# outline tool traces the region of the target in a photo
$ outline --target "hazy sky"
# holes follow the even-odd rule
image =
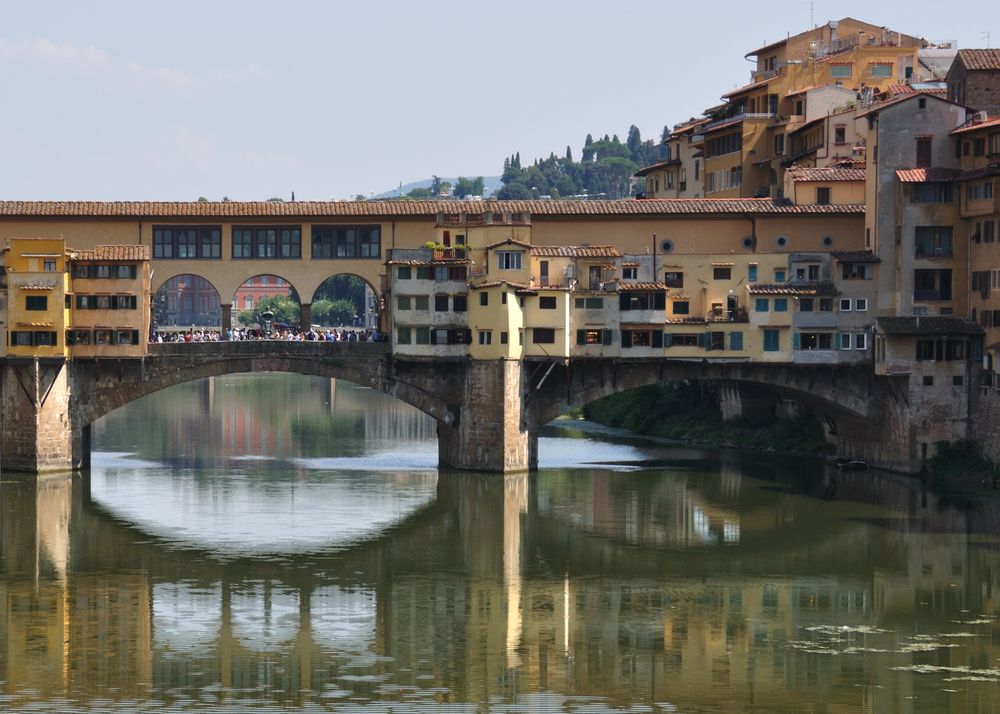
[[[60,2],[0,0],[0,199],[188,200],[197,198],[251,200],[276,196],[323,200],[379,192],[432,175],[499,175],[504,157],[519,150],[524,164],[571,145],[577,158],[586,133],[625,135],[634,122],[646,139],[718,102],[720,94],[750,81],[745,52],[828,20],[850,16],[935,41],[956,40],[962,48],[992,46],[1000,46],[1000,3],[977,0],[971,8],[921,0],[728,2],[505,0],[498,2],[318,2],[196,1]]]

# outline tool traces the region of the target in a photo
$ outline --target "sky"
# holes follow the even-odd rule
[[[585,135],[617,134],[623,140],[634,123],[645,140],[719,102],[720,95],[751,80],[746,52],[829,20],[849,16],[936,42],[954,40],[963,49],[1000,44],[1000,3],[977,0],[974,12],[924,0],[716,2],[553,0],[504,0],[500,2],[396,2],[176,0],[153,2],[0,0],[0,200],[249,200],[276,197],[318,201],[368,196],[428,177],[499,175],[505,157],[519,151],[523,164],[571,148],[578,159]]]

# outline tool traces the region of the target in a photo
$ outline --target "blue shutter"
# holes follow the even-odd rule
[[[663,346],[668,347],[672,346],[672,333],[663,333]]]
[[[743,348],[743,332],[730,332],[730,350],[735,351],[741,351]]]
[[[797,350],[800,349],[800,332],[794,332],[792,341],[793,345],[793,350]]]

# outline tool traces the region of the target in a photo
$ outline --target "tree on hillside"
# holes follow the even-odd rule
[[[456,181],[454,189],[454,195],[459,198],[467,196],[483,196],[485,189],[484,177],[480,176],[475,179],[467,179],[463,177],[459,177]]]

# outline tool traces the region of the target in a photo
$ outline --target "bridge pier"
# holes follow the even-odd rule
[[[500,473],[525,471],[537,464],[537,437],[529,431],[525,421],[522,382],[523,373],[521,361],[477,361],[470,361],[466,367],[465,394],[460,407],[457,424],[451,425],[439,421],[439,465],[456,469]]]
[[[2,365],[2,460],[0,467],[4,470],[41,474],[45,473],[71,471],[74,465],[74,433],[70,410],[70,387],[66,362],[59,358],[8,358]]]
[[[775,416],[777,398],[775,394],[755,385],[728,380],[720,380],[718,386],[720,412],[724,421],[742,421],[753,424],[769,423]]]

